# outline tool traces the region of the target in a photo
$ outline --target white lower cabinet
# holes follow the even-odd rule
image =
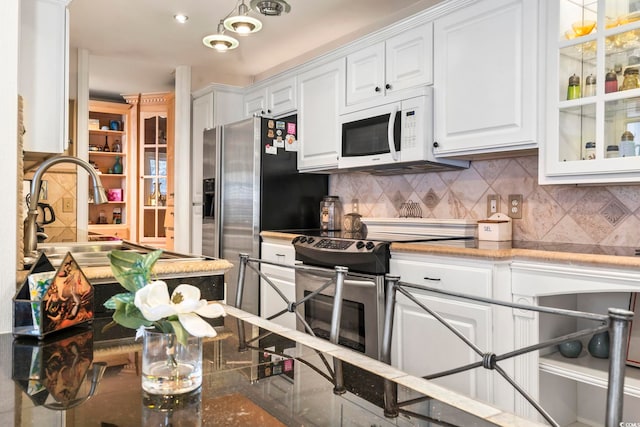
[[[412,375],[424,376],[480,361],[482,357],[433,316],[402,294],[397,293],[391,355],[392,365]],[[401,276],[401,281],[481,297],[494,297],[494,283],[501,278],[509,266],[489,262],[402,253],[392,254],[390,268],[391,274]],[[469,340],[482,352],[498,353],[511,347],[509,322],[500,321],[500,316],[510,316],[506,310],[489,304],[410,288],[409,293],[422,304],[439,315]],[[512,395],[498,389],[508,387],[496,373],[480,367],[459,373],[438,378],[434,382],[461,393],[496,405],[507,410],[512,409]],[[503,324],[500,331],[493,331],[497,321]],[[507,371],[511,371],[511,362],[502,363]]]
[[[288,265],[294,265],[295,259],[295,251],[292,244],[286,240],[276,239],[264,239],[261,248],[261,257],[262,259]],[[260,268],[262,273],[266,275],[279,290],[291,301],[295,301],[295,271],[291,269],[266,264],[262,264]],[[277,292],[264,279],[260,279],[260,316],[266,318],[279,312],[288,306]],[[271,321],[294,330],[296,329],[296,319],[294,313],[284,313]]]
[[[515,363],[515,380],[562,426],[595,426],[604,425],[606,412],[606,393],[608,381],[608,360],[594,358],[588,353],[587,348],[590,337],[582,338],[583,348],[581,355],[573,359],[563,357],[555,346],[518,357]],[[640,272],[628,269],[605,267],[607,268],[515,261],[512,265],[512,289],[514,302],[606,314],[610,307],[628,309],[631,293],[640,290]],[[522,310],[514,310],[516,347],[522,347],[578,330],[597,326],[593,321],[579,320],[557,315],[539,314]],[[626,366],[622,421],[637,422],[640,418],[640,368]],[[533,407],[521,397],[516,396],[515,409],[516,414],[529,418],[542,420]]]

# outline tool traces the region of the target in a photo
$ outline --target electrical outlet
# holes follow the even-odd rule
[[[498,195],[494,194],[489,194],[491,195],[487,195],[487,217],[489,217],[494,214],[499,212],[500,204],[500,200]]]
[[[511,218],[516,219],[522,219],[523,199],[523,195],[519,194],[512,194],[508,196],[509,203],[508,208],[508,214]]]
[[[63,202],[62,211],[65,212],[73,212],[73,198],[63,198]]]

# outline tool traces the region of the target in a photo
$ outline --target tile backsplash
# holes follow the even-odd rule
[[[513,220],[513,240],[592,244],[640,247],[640,185],[575,186],[571,185],[538,185],[538,156],[528,156],[505,159],[473,161],[469,169],[453,171],[389,176],[379,176],[357,173],[351,173],[332,175],[330,179],[330,193],[340,197],[345,213],[350,212],[352,199],[358,199],[360,213],[366,217],[399,217],[402,204],[410,200],[420,205],[423,217],[434,218],[481,219],[487,216],[487,195],[496,194],[500,197],[500,212],[506,212],[509,194],[523,194],[523,218]]]

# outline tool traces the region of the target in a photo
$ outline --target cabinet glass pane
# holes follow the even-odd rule
[[[559,74],[560,79],[559,83],[559,101],[570,100],[596,95],[596,89],[597,77],[596,60],[597,44],[595,40],[574,44],[560,49]]]
[[[607,157],[632,157],[637,155],[640,148],[640,97],[621,99],[622,100],[610,101],[605,103],[605,145],[612,148],[606,151]]]
[[[559,19],[560,25],[559,39],[570,40],[596,33],[597,29],[596,25],[597,19],[597,0],[564,0],[560,2]]]
[[[157,223],[157,237],[166,237],[164,224],[165,222],[165,217],[166,211],[164,210],[158,210],[157,213],[158,220]]]
[[[558,160],[562,162],[587,159],[586,146],[586,142],[596,142],[595,114],[596,112],[595,104],[588,104],[586,105],[566,108],[562,108],[559,113],[559,147]]]
[[[166,144],[167,142],[167,119],[164,117],[158,117],[158,139],[157,143],[160,144]]]
[[[157,119],[156,117],[152,117],[144,119],[144,144],[156,144]]]
[[[144,170],[143,175],[158,175],[158,155],[157,151],[155,147],[145,147],[144,152],[144,167],[143,165]]]

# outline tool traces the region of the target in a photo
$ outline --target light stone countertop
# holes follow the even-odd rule
[[[223,274],[234,266],[233,264],[225,259],[201,260],[187,260],[181,261],[172,260],[167,262],[159,261],[154,265],[152,272],[152,276],[165,277],[182,277],[202,275],[214,275]],[[113,275],[109,266],[100,266],[98,267],[82,267],[82,271],[88,280],[92,280],[98,282],[108,282],[111,278],[113,281]],[[18,285],[22,284],[28,275],[28,270],[22,270],[17,272],[17,279]]]
[[[622,268],[640,268],[640,256],[634,256],[635,248],[621,247],[606,247],[595,245],[517,241],[498,242],[473,240],[467,242],[468,247],[431,244],[427,242],[413,243],[392,243],[390,247],[392,252],[405,253],[418,253],[428,255],[437,255],[463,257],[491,260],[521,260],[599,266],[608,266]],[[260,235],[266,238],[279,239],[289,242],[299,234],[288,232],[263,231]]]

